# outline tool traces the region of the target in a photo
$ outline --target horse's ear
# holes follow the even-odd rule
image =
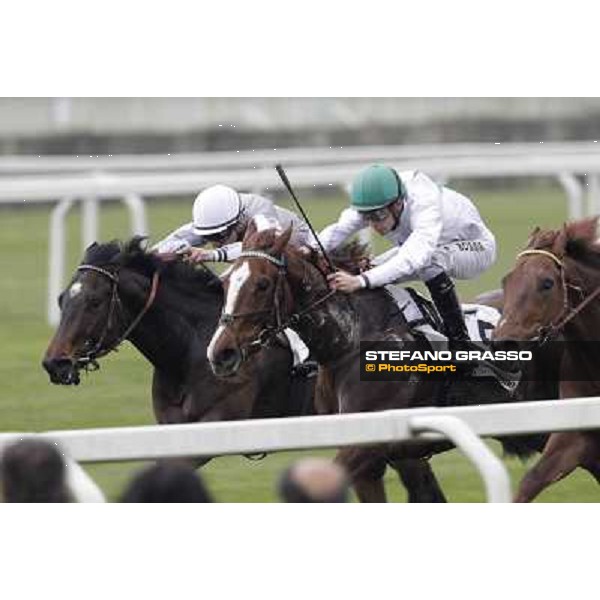
[[[257,227],[256,222],[252,218],[247,225],[243,240],[244,242],[250,239],[257,231]]]
[[[90,261],[90,257],[92,252],[98,245],[96,241],[95,241],[89,245],[85,250],[84,253],[83,262],[85,263]]]
[[[568,241],[569,233],[567,224],[565,223],[562,228],[559,232],[555,239],[552,247],[552,251],[555,255],[560,257],[564,256],[567,242]]]
[[[273,245],[273,249],[276,254],[280,254],[286,246],[290,240],[293,228],[292,223],[288,227],[281,235],[277,236]]]
[[[541,230],[540,226],[536,226],[530,234],[527,243],[527,248],[531,247],[534,243],[537,235]]]

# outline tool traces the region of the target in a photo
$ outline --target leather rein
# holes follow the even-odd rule
[[[88,264],[84,264],[77,267],[77,271],[93,271],[98,273],[109,279],[111,283],[111,297],[106,324],[100,337],[93,348],[84,355],[78,358],[75,365],[88,371],[93,371],[100,368],[96,360],[114,351],[116,351],[120,345],[134,330],[151,307],[156,297],[159,283],[159,274],[156,270],[153,275],[150,292],[142,309],[125,330],[115,341],[103,348],[103,344],[113,324],[118,307],[122,307],[122,303],[118,294],[118,286],[119,282],[118,275],[100,267]]]
[[[567,282],[566,277],[566,271],[564,263],[560,258],[550,251],[539,249],[528,249],[521,252],[517,255],[517,260],[523,256],[537,255],[544,256],[552,260],[558,268],[561,275],[561,281],[563,288],[563,310],[556,320],[548,325],[540,327],[539,331],[540,337],[540,345],[544,344],[557,336],[566,325],[597,297],[600,293],[600,286],[598,287],[586,297],[576,306],[571,308],[569,304],[568,293],[569,288],[573,289],[579,292],[580,296],[584,296],[582,288]]]

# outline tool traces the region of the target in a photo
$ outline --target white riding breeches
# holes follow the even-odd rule
[[[394,284],[418,280],[426,282],[442,272],[446,272],[452,279],[471,279],[478,276],[489,268],[494,262],[496,258],[496,244],[494,238],[481,238],[476,240],[460,241],[453,242],[437,247],[428,265],[415,273],[406,275],[394,282]]]

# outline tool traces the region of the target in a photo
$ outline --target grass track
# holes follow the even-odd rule
[[[154,422],[150,406],[150,365],[127,343],[119,353],[105,358],[100,371],[84,378],[79,388],[51,387],[39,362],[53,331],[46,324],[47,235],[49,208],[45,207],[0,208],[0,336],[0,431],[36,431],[58,429],[150,424]],[[506,191],[468,189],[499,240],[499,256],[496,265],[480,279],[458,284],[461,295],[465,300],[484,290],[498,287],[499,278],[510,268],[515,255],[534,225],[556,226],[565,219],[565,203],[559,188],[540,184]],[[278,473],[300,453],[279,453],[259,462],[251,462],[241,457],[226,457],[215,460],[203,470],[217,500],[232,502],[261,502],[274,500],[274,483]],[[433,466],[450,500],[457,502],[478,502],[484,499],[483,488],[476,473],[460,453],[455,451],[433,458]],[[150,228],[155,240],[190,217],[191,199],[149,203]],[[542,495],[540,501],[555,502],[594,501],[598,499],[597,485],[584,472],[578,472]],[[90,471],[111,499],[115,499],[139,462],[88,466]],[[128,232],[127,214],[122,207],[113,204],[102,207],[101,239],[124,238]],[[346,202],[341,198],[306,199],[306,209],[319,228],[332,221]],[[78,210],[68,218],[70,270],[77,264],[81,256]],[[404,501],[405,495],[393,474],[389,472],[386,479],[391,500]],[[514,459],[507,462],[514,483],[524,472],[525,467]],[[379,241],[377,247],[380,251],[385,246]]]

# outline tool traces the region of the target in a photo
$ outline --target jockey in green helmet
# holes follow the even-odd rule
[[[375,267],[357,276],[344,272],[338,272],[330,276],[330,285],[335,289],[349,293],[365,288],[383,286],[421,279],[427,287],[444,323],[446,334],[451,341],[463,342],[470,340],[452,278],[469,279],[478,276],[493,264],[496,254],[496,245],[494,236],[484,223],[478,211],[469,198],[449,188],[439,185],[421,171],[409,171],[400,173],[388,166],[376,164],[361,171],[352,182],[350,208],[344,210],[337,222],[324,229],[319,235],[326,251],[342,245],[346,238],[364,228],[369,227],[390,241],[394,247],[375,259]]]

